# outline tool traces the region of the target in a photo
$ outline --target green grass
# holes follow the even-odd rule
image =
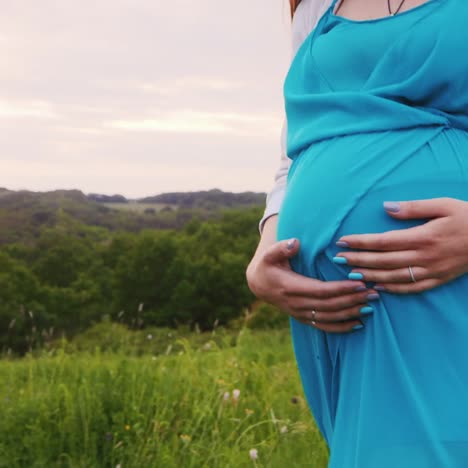
[[[68,353],[64,349],[45,351],[39,356],[0,362],[0,467],[10,467],[123,467],[199,468],[204,467],[326,467],[327,452],[303,398],[292,350],[288,330],[261,332],[244,329],[236,337],[227,334],[223,339],[206,334],[205,340],[181,338],[163,354],[135,354],[124,349],[112,352],[101,351]],[[249,456],[249,449],[258,449],[258,460],[252,461]],[[241,391],[237,401],[232,395],[235,388]]]

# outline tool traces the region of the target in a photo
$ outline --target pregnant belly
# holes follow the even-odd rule
[[[381,206],[384,201],[398,201],[445,197],[468,200],[468,133],[458,130],[433,127],[401,132],[390,132],[348,136],[319,142],[296,158],[291,165],[286,195],[280,212],[277,235],[279,240],[295,237],[301,241],[300,253],[292,262],[293,269],[308,276],[323,279],[321,263],[329,263],[338,250],[335,246],[336,239],[346,234],[373,233],[405,228],[425,222],[425,220],[401,221],[395,220],[386,214]],[[336,267],[337,277],[332,279],[340,279],[340,268]]]
[[[337,423],[328,433],[334,454],[333,442],[356,437],[356,446],[368,446],[369,466],[382,466],[395,455],[401,441],[408,441],[403,450],[413,449],[413,460],[421,459],[429,447],[414,438],[434,431],[431,440],[451,441],[439,449],[441,453],[450,453],[454,460],[466,460],[466,445],[458,449],[455,442],[466,440],[468,405],[464,397],[468,383],[468,369],[465,350],[468,333],[468,316],[466,302],[468,274],[438,288],[419,294],[398,295],[382,292],[379,300],[372,303],[375,313],[361,319],[365,328],[356,334],[328,334],[291,319],[292,338],[301,377],[315,415],[326,429],[330,421]],[[287,191],[280,213],[278,227],[278,239],[297,237],[302,244],[299,253],[292,261],[293,269],[308,276],[327,281],[345,279],[350,266],[333,264],[332,257],[339,251],[334,242],[343,235],[406,228],[426,220],[402,222],[389,217],[382,208],[382,202],[443,197],[450,197],[468,200],[468,134],[458,130],[433,128],[401,133],[358,135],[320,142],[294,160],[290,172]],[[372,431],[349,431],[349,420],[355,420]],[[444,399],[439,395],[460,395],[460,398]],[[336,466],[345,466],[345,462],[336,462]]]

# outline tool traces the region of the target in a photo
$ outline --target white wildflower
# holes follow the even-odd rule
[[[148,334],[147,337],[148,340],[152,340],[153,338],[152,334]]]
[[[225,392],[223,396],[223,400],[226,401],[228,401],[230,397],[230,392]]]
[[[287,426],[282,426],[280,429],[280,433],[283,434],[287,433],[288,431],[288,430]]]
[[[234,389],[232,393],[233,398],[236,402],[239,399],[240,395],[240,390],[238,389]]]
[[[258,450],[256,449],[251,449],[249,452],[250,459],[254,461],[258,459]]]

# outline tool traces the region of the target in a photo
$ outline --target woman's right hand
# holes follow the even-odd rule
[[[252,292],[259,298],[276,306],[301,322],[330,333],[342,333],[349,332],[362,327],[362,323],[359,319],[365,315],[372,312],[366,302],[378,299],[378,293],[371,289],[367,289],[363,282],[349,280],[324,282],[295,273],[290,267],[289,259],[298,253],[300,247],[298,239],[276,242],[276,235],[277,215],[266,220],[257,250],[246,271],[247,282]]]

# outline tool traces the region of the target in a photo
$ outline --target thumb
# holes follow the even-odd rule
[[[413,201],[397,202],[384,202],[383,206],[387,214],[395,218],[402,219],[411,219],[434,218],[446,216],[450,214],[453,200],[446,198],[436,198],[434,199],[430,199]]]
[[[298,239],[293,238],[291,239],[277,242],[270,247],[265,253],[264,260],[269,263],[275,264],[283,261],[296,255],[299,249],[299,243]]]

